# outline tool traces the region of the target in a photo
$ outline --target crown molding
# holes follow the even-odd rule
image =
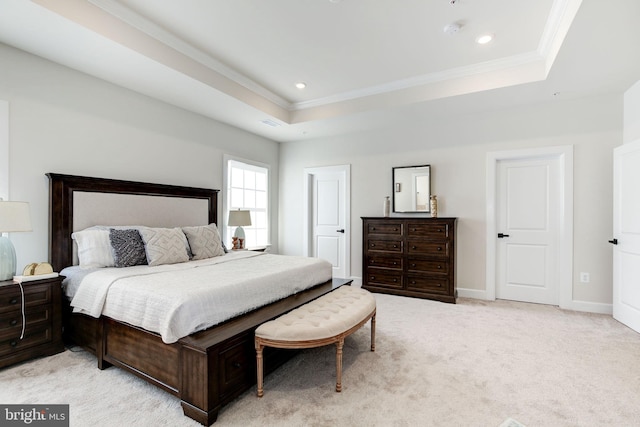
[[[222,75],[262,97],[285,109],[290,109],[290,102],[244,75],[231,68],[200,49],[193,46],[127,7],[114,0],[87,0],[92,4],[142,32],[212,70]]]

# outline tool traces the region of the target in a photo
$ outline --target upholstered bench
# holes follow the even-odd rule
[[[257,365],[257,397],[263,397],[263,350],[265,346],[278,348],[295,349],[313,348],[336,343],[336,391],[340,393],[342,386],[342,356],[344,339],[362,326],[371,318],[371,351],[375,351],[375,326],[376,306],[375,299],[371,293],[363,289],[346,285],[338,288],[292,311],[259,326],[255,332],[255,342]]]

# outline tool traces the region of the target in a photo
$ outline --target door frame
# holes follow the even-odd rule
[[[559,201],[560,220],[558,226],[558,300],[560,308],[573,308],[573,149],[572,145],[490,152],[487,153],[486,168],[486,300],[496,300],[496,255],[497,215],[496,211],[497,183],[497,169],[499,161],[529,159],[552,158],[559,160],[560,171],[559,176],[561,187]]]
[[[345,231],[344,235],[345,241],[345,252],[344,256],[345,274],[346,277],[351,277],[351,267],[350,263],[351,255],[350,233],[351,229],[350,204],[350,164],[345,165],[339,165],[333,166],[304,168],[303,215],[303,256],[311,256],[312,252],[311,247],[313,240],[313,229],[311,225],[311,219],[313,214],[312,209],[313,179],[314,175],[321,173],[343,173],[345,177],[345,201],[344,205],[345,213]]]

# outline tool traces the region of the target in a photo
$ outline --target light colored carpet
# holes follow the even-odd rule
[[[265,396],[259,400],[255,395],[255,387],[223,409],[215,426],[501,426],[602,426],[640,425],[640,336],[608,316],[571,312],[548,306],[501,301],[491,302],[462,299],[455,305],[423,300],[376,294],[378,309],[376,352],[369,352],[370,329],[368,324],[345,342],[343,392],[335,393],[335,351],[333,346],[304,351],[265,379]],[[94,357],[82,352],[67,352],[0,370],[0,403],[70,403],[71,426],[195,426],[200,425],[183,416],[177,399],[118,369],[97,370]]]

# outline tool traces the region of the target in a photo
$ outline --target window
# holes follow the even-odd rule
[[[269,193],[269,172],[268,167],[256,164],[251,164],[235,160],[227,160],[227,193],[225,215],[225,221],[227,221],[229,211],[238,209],[249,210],[251,215],[251,225],[243,227],[246,236],[245,247],[265,246],[269,244],[269,211],[268,207]],[[235,231],[235,227],[226,227],[225,240],[227,247],[231,247],[231,237]]]

